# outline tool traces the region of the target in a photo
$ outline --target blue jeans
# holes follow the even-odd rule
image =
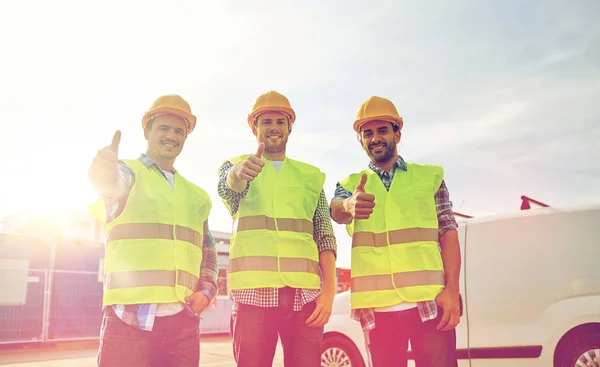
[[[457,367],[456,352],[456,337],[455,330],[445,331],[437,331],[437,326],[443,314],[443,309],[438,306],[438,317],[433,320],[422,322],[417,308],[394,312],[375,312],[375,328],[369,332],[369,349],[374,367],[386,367],[407,366],[408,353],[407,352],[409,339],[411,346],[411,353],[417,367]]]
[[[238,303],[234,305],[236,309],[231,318],[231,326],[233,337],[233,352],[238,367],[265,367],[272,366],[279,336],[282,342],[285,367],[321,367],[320,361],[323,345],[323,327],[315,328],[308,327],[305,322],[315,309],[316,305],[314,301],[305,305],[301,311],[293,312],[293,307],[295,290],[290,288],[281,288],[278,297],[279,302],[278,307],[257,307]]]
[[[102,323],[97,363],[98,367],[114,367],[118,366],[137,367],[199,367],[199,318],[191,314],[186,308],[174,316],[156,317],[152,331],[147,331],[136,328],[122,321],[115,313],[112,307],[106,307]]]

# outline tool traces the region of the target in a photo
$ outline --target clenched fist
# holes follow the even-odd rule
[[[374,195],[365,192],[365,186],[367,179],[367,175],[363,174],[359,183],[355,189],[351,197],[344,200],[344,210],[351,215],[353,219],[368,219],[373,212],[373,208],[375,207],[375,199]]]

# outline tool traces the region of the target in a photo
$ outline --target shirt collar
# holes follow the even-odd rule
[[[142,153],[138,158],[139,161],[147,168],[153,167],[157,169],[161,172],[163,171],[160,167],[154,160],[144,153]],[[174,168],[174,173],[175,175],[176,171]]]
[[[391,172],[395,172],[395,169],[400,169],[404,171],[407,171],[407,165],[403,158],[399,155],[397,160],[392,166]],[[369,162],[369,168],[374,171],[379,175],[381,176],[381,175],[386,172],[382,169],[376,166],[373,162]]]

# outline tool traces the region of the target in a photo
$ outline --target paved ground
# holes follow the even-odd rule
[[[0,349],[0,366],[9,367],[96,367],[97,342],[65,342],[60,344],[43,346],[24,346],[17,348],[13,346],[9,347],[5,346]],[[201,358],[200,367],[228,367],[235,366],[232,355],[230,335],[211,336],[203,335],[201,339]],[[273,366],[282,367],[283,363],[281,346],[279,344]]]

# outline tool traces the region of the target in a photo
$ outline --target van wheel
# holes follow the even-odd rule
[[[323,351],[321,355],[321,367],[366,367],[360,353],[354,344],[342,336],[335,335],[330,337],[325,337]]]
[[[560,366],[563,367],[600,367],[600,334],[593,334],[591,335],[584,335],[573,340],[568,347],[564,351]]]

